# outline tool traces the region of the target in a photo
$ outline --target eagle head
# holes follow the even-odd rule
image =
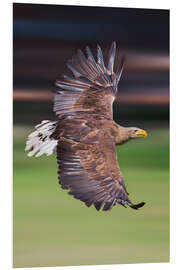
[[[132,138],[145,138],[149,135],[148,134],[145,130],[135,127],[132,127],[130,128],[129,129],[129,137]]]

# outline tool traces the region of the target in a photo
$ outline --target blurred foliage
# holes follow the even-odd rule
[[[169,261],[169,134],[168,130],[151,130],[150,135],[147,139],[134,140],[117,148],[119,163],[125,178],[128,191],[133,202],[145,201],[146,205],[141,209],[137,211],[117,205],[109,212],[97,212],[94,207],[88,208],[81,202],[68,195],[66,191],[61,189],[58,183],[56,156],[36,158],[28,158],[24,152],[25,140],[31,128],[15,127],[14,132],[14,267],[53,266],[74,265],[110,264],[133,263],[164,262]]]

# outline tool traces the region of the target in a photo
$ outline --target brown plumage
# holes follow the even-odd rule
[[[93,204],[98,211],[102,206],[104,210],[109,210],[116,204],[127,205],[135,209],[142,207],[144,202],[135,205],[130,202],[122,174],[119,168],[116,151],[116,145],[124,143],[133,138],[142,137],[146,137],[147,133],[141,129],[132,127],[128,128],[120,126],[113,121],[112,105],[118,90],[118,85],[122,72],[124,64],[124,58],[120,60],[118,69],[114,72],[114,65],[116,49],[116,44],[113,42],[110,49],[107,66],[105,66],[101,49],[98,45],[97,50],[97,62],[94,58],[90,49],[86,47],[87,58],[80,49],[67,64],[73,74],[73,78],[65,75],[61,80],[57,80],[56,85],[59,89],[56,93],[54,99],[54,110],[59,120],[53,128],[51,134],[48,134],[50,140],[57,142],[57,157],[59,169],[59,183],[63,189],[68,189],[70,194],[82,201],[89,207]],[[33,148],[33,143],[29,144],[28,149]],[[50,152],[41,150],[40,154]],[[37,146],[32,152],[39,150]],[[47,122],[44,125],[46,128]],[[44,128],[42,123],[41,128]]]

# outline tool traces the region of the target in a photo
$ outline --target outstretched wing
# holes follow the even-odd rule
[[[89,48],[90,47],[86,47],[87,59],[81,50],[78,50],[77,55],[73,56],[72,60],[68,61],[67,65],[75,77],[71,77],[64,75],[62,80],[56,80],[56,86],[60,88],[57,92],[54,98],[54,110],[59,117],[70,114],[78,112],[82,112],[90,114],[96,114],[104,116],[108,118],[112,118],[112,104],[115,98],[119,81],[122,73],[123,68],[124,58],[119,62],[119,66],[116,72],[113,71],[116,49],[116,44],[117,43],[113,42],[110,49],[107,68],[105,66],[102,51],[98,45],[97,50],[97,63],[95,60]]]
[[[98,211],[103,205],[103,210],[109,210],[117,203],[118,203],[124,206],[128,205],[133,208],[137,209],[145,204],[143,203],[134,206],[128,197],[128,194],[125,185],[124,180],[119,168],[115,147],[115,144],[113,138],[101,130],[94,130],[80,140],[80,142],[70,139],[64,137],[59,140],[57,148],[57,156],[59,167],[59,182],[63,189],[69,189],[69,194],[82,201],[89,207],[93,204]]]

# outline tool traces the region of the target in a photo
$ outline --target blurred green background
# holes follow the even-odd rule
[[[94,207],[88,208],[81,202],[73,198],[60,188],[57,177],[57,167],[55,155],[51,157],[28,158],[24,150],[26,136],[32,129],[31,127],[15,126],[14,131],[14,267],[19,267],[77,265],[108,264],[134,263],[165,262],[169,261],[169,133],[167,129],[152,129],[147,139],[135,140],[117,148],[120,167],[124,175],[128,191],[133,202],[145,201],[146,205],[137,211],[130,208],[125,209],[119,205],[115,206],[110,212],[97,212]]]

